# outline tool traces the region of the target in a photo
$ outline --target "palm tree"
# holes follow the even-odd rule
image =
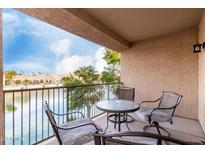
[[[16,80],[13,82],[17,85],[21,84],[21,80]]]
[[[14,76],[16,76],[17,73],[14,71],[7,71],[5,75],[6,80],[10,83],[8,84],[11,84],[11,82]]]
[[[99,82],[99,75],[93,66],[89,66],[85,67],[82,67],[75,71],[74,74],[70,74],[68,77],[64,77],[63,80],[65,85],[69,86],[70,85],[83,85],[79,87],[75,87],[71,89],[70,94],[68,97],[69,103],[69,109],[74,110],[72,109],[82,108],[84,105],[86,108],[86,116],[90,118],[91,112],[91,108],[93,104],[100,100],[100,99],[103,95],[103,93],[101,89],[99,89],[103,87],[91,86],[82,86],[85,85],[95,84]]]
[[[29,80],[27,79],[26,78],[23,82],[24,85],[28,85],[29,84]]]

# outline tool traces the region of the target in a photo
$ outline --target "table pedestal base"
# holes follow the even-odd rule
[[[108,114],[107,112],[107,124],[106,128],[104,132],[106,132],[107,129],[109,124],[109,121],[113,123],[114,123],[114,127],[116,130],[116,125],[118,125],[118,130],[120,133],[121,129],[121,124],[124,123],[126,124],[126,126],[130,132],[130,129],[128,125],[128,123],[132,122],[134,121],[133,117],[130,116],[126,113],[120,113]],[[128,121],[128,117],[131,117],[131,120]]]

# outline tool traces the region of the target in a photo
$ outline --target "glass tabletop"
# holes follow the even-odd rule
[[[137,111],[139,108],[139,104],[135,102],[127,100],[122,100],[119,99],[115,100],[104,100],[99,102],[98,101],[96,105],[98,109],[99,109],[106,112],[116,112],[125,113]]]

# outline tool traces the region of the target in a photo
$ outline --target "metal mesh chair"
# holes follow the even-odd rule
[[[77,111],[64,114],[59,114],[55,113],[49,109],[49,107],[47,103],[44,104],[44,109],[48,118],[49,121],[53,129],[55,135],[60,145],[61,144],[78,144],[78,145],[87,143],[92,140],[93,140],[93,133],[97,133],[102,130],[100,127],[95,124],[94,123],[91,119],[87,118],[85,118],[83,114],[81,112]],[[72,114],[76,113],[75,114],[77,113],[81,115],[82,117],[81,119],[73,120],[75,121],[66,122],[62,124],[58,125],[57,124],[55,120],[54,115],[61,116]]]
[[[160,130],[161,130],[165,131],[170,137],[170,133],[164,128],[159,125],[159,122],[168,122],[172,124],[173,122],[173,120],[172,119],[177,106],[178,106],[181,101],[182,97],[182,95],[180,95],[174,92],[168,91],[162,91],[162,93],[161,97],[154,101],[144,101],[140,104],[140,108],[137,112],[138,117],[144,121],[148,121],[149,123],[149,125],[144,126],[143,130],[146,131],[147,128],[152,127],[156,127],[158,133],[161,134]],[[143,106],[142,105],[142,104],[147,103],[152,103],[154,102],[159,102],[158,107],[154,108],[150,108]]]
[[[135,97],[135,88],[127,87],[120,87],[122,88],[118,88],[117,91],[117,99],[127,100],[134,101]],[[127,113],[127,117],[130,118],[126,121],[128,122],[130,122],[134,121],[134,118],[128,114]]]
[[[135,93],[135,88],[123,87],[122,87],[118,89],[117,92],[117,98],[120,99],[134,101]]]
[[[117,99],[127,100],[134,101],[135,95],[135,88],[125,87],[121,87],[117,89],[116,98]],[[128,114],[127,113],[126,118],[128,123],[131,122],[135,121],[134,120],[134,118]],[[118,116],[117,114],[113,114],[109,115],[114,117],[115,124],[114,122],[114,128],[116,128],[116,127]],[[121,114],[120,117],[125,119],[125,114]]]

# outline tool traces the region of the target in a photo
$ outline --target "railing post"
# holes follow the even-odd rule
[[[69,88],[66,88],[67,92],[67,96],[66,94],[67,98],[67,114],[69,111]],[[69,115],[67,115],[66,120],[67,118],[67,123],[69,120]]]
[[[3,120],[2,127],[2,139],[0,136],[0,144],[6,144],[5,143],[5,93],[3,93],[3,113],[2,111],[3,115],[3,119],[2,122]],[[0,112],[0,114],[1,114],[1,113]],[[0,127],[1,127],[1,126],[0,125]],[[2,143],[1,142],[2,140]]]
[[[58,114],[60,111],[60,103],[59,92],[59,88],[57,88],[58,94],[57,102],[58,104]],[[60,124],[60,117],[58,115],[58,124]]]
[[[38,114],[37,110],[38,96],[38,92],[36,89],[36,93],[35,97],[36,95],[35,102],[35,107],[36,111],[35,116],[35,135],[36,133],[35,138],[36,143],[38,139],[37,137],[38,133],[37,128],[38,130],[38,120],[37,122],[38,115],[36,114]]]
[[[29,89],[29,146],[31,143],[31,92]],[[42,110],[43,110],[43,109],[42,108]]]
[[[109,84],[107,85],[108,89],[108,96],[107,98],[109,101],[110,97],[110,85]]]
[[[41,104],[42,102],[41,106],[42,104],[41,110],[42,108],[41,112],[42,111],[41,115],[42,113],[42,133],[41,131],[42,135],[42,139],[43,141],[44,133],[44,113],[43,109],[44,99],[44,89],[42,89],[42,99],[41,97],[42,101]]]
[[[4,113],[5,107],[4,109],[3,90],[3,59],[2,54],[3,56],[2,52],[3,54],[3,43],[1,42],[3,42],[2,38],[3,40],[2,33],[2,10],[0,7],[0,80],[1,78],[0,83],[0,144],[4,144],[4,124],[5,126],[4,121],[4,115],[5,117]]]
[[[64,98],[65,100],[64,96],[65,98],[64,93],[64,87],[62,90],[63,97],[62,95],[63,99],[63,103],[62,101],[63,105],[62,104],[63,108],[63,112],[62,110],[63,114],[65,113],[64,110]],[[63,115],[63,124],[65,119]]]

